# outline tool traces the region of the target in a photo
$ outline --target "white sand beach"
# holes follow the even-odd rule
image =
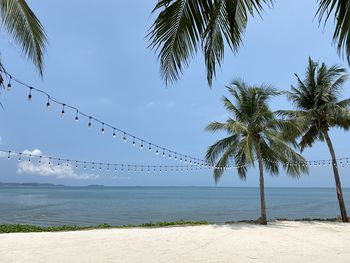
[[[242,263],[247,262],[319,262],[350,262],[350,225],[339,223],[301,222],[282,222],[271,223],[267,226],[261,226],[245,224],[193,226],[146,229],[142,228],[94,230],[86,231],[41,233],[24,233],[0,234],[0,262],[151,262],[238,262]]]
[[[311,222],[284,222],[271,223],[267,226],[263,226],[244,224],[193,226],[145,229],[141,228],[96,230],[68,232],[0,234],[0,262],[7,262],[243,262],[350,262],[350,224]]]

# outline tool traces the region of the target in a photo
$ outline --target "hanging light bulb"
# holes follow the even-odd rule
[[[168,158],[171,159],[171,154],[169,152]]]
[[[19,162],[20,162],[22,158],[22,153],[19,153],[18,163]]]
[[[124,169],[124,164],[122,164],[121,166],[121,170],[123,173]]]
[[[9,77],[9,81],[7,86],[7,90],[10,91],[12,90],[11,82],[12,78],[11,74]]]
[[[47,103],[46,104],[46,108],[49,109],[50,107],[50,98],[48,95]]]
[[[79,120],[79,112],[80,111],[76,110],[75,122],[78,122]]]
[[[88,127],[91,127],[92,125],[92,117],[89,117],[89,120]]]
[[[114,171],[117,172],[117,165],[115,163],[115,166]]]
[[[32,97],[32,90],[33,88],[32,87],[28,88],[30,89],[28,96],[28,101],[31,101]]]
[[[61,115],[63,116],[65,112],[65,104],[62,104],[62,108]]]
[[[151,143],[149,143],[149,148],[148,148],[150,152],[152,150]]]
[[[104,125],[104,123],[102,123],[101,133],[104,134],[105,130]]]
[[[107,165],[107,172],[109,172],[109,162]]]
[[[49,157],[49,159],[48,164],[51,165],[51,157]]]
[[[124,131],[124,134],[123,141],[126,142],[126,133]]]
[[[133,142],[132,143],[134,147],[135,145],[135,136],[133,136]]]
[[[84,161],[84,164],[83,169],[86,170],[86,161]]]
[[[100,172],[102,169],[101,165],[102,167],[102,162],[101,164],[100,162],[99,167]]]
[[[180,162],[182,162],[182,157],[180,157]]]
[[[163,147],[163,154],[162,154],[164,158],[165,156],[165,149]]]
[[[38,163],[41,164],[42,156],[39,156],[39,158]]]
[[[92,170],[94,170],[94,162],[92,162]]]
[[[60,164],[60,157],[58,160],[58,167]]]
[[[142,150],[144,146],[143,143],[144,143],[142,139],[140,147],[141,149]]]
[[[10,160],[11,151],[8,151],[8,155],[7,159]]]
[[[158,146],[156,150],[156,156],[157,154],[158,156],[159,152]]]
[[[113,134],[113,138],[116,138],[116,129],[114,127]]]
[[[67,168],[69,165],[69,160],[67,158],[66,163]]]
[[[78,161],[76,161],[75,168],[78,168]]]

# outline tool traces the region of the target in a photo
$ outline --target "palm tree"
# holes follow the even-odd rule
[[[344,222],[348,222],[347,215],[342,193],[342,189],[339,174],[337,161],[333,145],[329,135],[330,128],[335,127],[349,130],[350,126],[350,99],[340,100],[340,95],[341,87],[347,79],[346,69],[334,65],[328,68],[324,63],[320,65],[309,58],[308,65],[306,72],[305,80],[301,80],[296,73],[297,85],[291,87],[291,91],[287,93],[289,100],[293,103],[297,110],[293,111],[280,111],[285,116],[291,117],[298,121],[304,128],[301,134],[301,140],[299,144],[302,151],[307,147],[311,147],[317,140],[326,141],[332,160],[332,164],[334,175],[337,195],[339,203],[342,220]]]
[[[246,28],[249,16],[261,15],[264,9],[273,6],[274,0],[158,0],[153,12],[157,12],[157,16],[152,26],[148,35],[150,42],[150,47],[157,51],[161,67],[161,75],[167,84],[178,80],[183,71],[189,64],[190,60],[200,48],[204,51],[208,83],[211,87],[213,77],[215,77],[217,66],[220,66],[224,56],[224,52],[225,42],[235,54],[237,53],[242,42],[242,34]],[[326,23],[332,14],[336,25],[333,37],[335,42],[338,42],[337,46],[340,54],[343,48],[350,65],[350,7],[349,0],[318,0],[319,7],[316,13],[319,18],[319,23]]]
[[[248,166],[254,166],[257,159],[259,171],[261,212],[260,223],[267,224],[266,215],[264,185],[264,170],[274,175],[279,174],[279,162],[289,175],[298,176],[302,173],[308,171],[304,158],[292,149],[297,145],[295,141],[295,134],[299,132],[298,128],[293,121],[288,121],[277,118],[276,114],[270,110],[268,102],[271,97],[279,94],[276,90],[268,86],[248,86],[245,82],[234,80],[228,90],[234,99],[234,104],[227,98],[223,96],[223,101],[225,108],[233,115],[225,123],[217,122],[213,122],[208,125],[206,129],[213,132],[220,131],[226,132],[228,136],[218,141],[208,148],[206,156],[207,161],[214,165],[214,177],[216,182],[220,179],[225,169],[229,168],[232,160],[241,179],[245,179]]]
[[[2,25],[13,39],[20,47],[27,58],[32,61],[38,70],[40,75],[42,76],[44,63],[43,58],[47,42],[47,38],[42,25],[28,5],[25,0],[0,0],[0,17]]]

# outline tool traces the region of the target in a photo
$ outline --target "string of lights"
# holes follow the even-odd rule
[[[65,115],[67,110],[72,110],[75,115],[74,121],[78,122],[82,118],[86,119],[88,127],[92,127],[96,124],[101,127],[101,134],[107,133],[107,132],[111,134],[113,138],[121,138],[124,142],[131,141],[133,146],[137,146],[142,150],[145,148],[147,148],[149,152],[153,152],[157,155],[160,155],[176,161],[184,162],[186,164],[201,166],[207,165],[208,167],[209,163],[201,158],[198,158],[185,154],[179,152],[157,144],[145,139],[130,133],[122,129],[116,127],[89,114],[83,112],[76,107],[60,101],[41,89],[36,88],[18,79],[4,69],[3,70],[4,74],[6,75],[8,79],[7,90],[9,91],[13,89],[13,82],[15,82],[21,86],[28,89],[28,101],[32,101],[34,92],[36,92],[47,98],[46,107],[49,108],[54,104],[58,104],[61,109],[61,115]]]
[[[13,87],[12,85],[14,81],[21,86],[27,88],[29,92],[27,97],[30,102],[33,97],[33,93],[35,92],[47,97],[46,107],[50,108],[54,102],[61,107],[61,115],[65,114],[67,109],[73,110],[75,113],[75,121],[78,122],[83,117],[88,120],[87,126],[92,127],[94,122],[101,126],[101,134],[105,133],[107,129],[109,129],[113,138],[121,137],[124,142],[131,141],[133,146],[139,145],[141,150],[148,147],[148,151],[164,157],[185,163],[185,165],[155,165],[119,164],[112,164],[97,162],[93,162],[77,161],[68,159],[52,157],[46,157],[51,160],[55,160],[60,162],[65,160],[68,165],[71,163],[91,165],[91,167],[95,167],[96,164],[100,166],[107,166],[109,170],[109,165],[123,168],[126,167],[132,167],[138,169],[142,169],[145,167],[155,167],[160,169],[175,168],[186,168],[190,167],[224,169],[240,168],[249,165],[247,164],[235,165],[230,162],[228,166],[222,167],[214,166],[202,159],[183,154],[165,147],[161,146],[116,127],[81,111],[76,107],[60,101],[41,89],[36,88],[16,78],[3,68],[4,73],[8,79],[7,90],[10,91]],[[337,163],[342,166],[349,165],[350,161],[350,157],[338,158],[336,163],[331,160],[309,160],[304,162],[292,163],[284,163],[287,165],[318,166],[333,165],[337,165]],[[4,151],[13,154],[16,152],[10,151]],[[16,153],[21,156],[24,156],[23,153]],[[40,159],[45,157],[39,156]]]
[[[26,161],[30,163],[44,164],[61,166],[65,166],[75,168],[81,168],[85,169],[97,170],[102,171],[103,170],[108,172],[112,170],[116,172],[134,171],[135,172],[158,172],[183,171],[194,170],[217,169],[233,169],[238,168],[244,166],[244,165],[238,167],[234,166],[219,167],[215,167],[208,165],[199,166],[197,165],[165,165],[143,164],[119,163],[111,162],[107,162],[91,161],[70,159],[59,157],[45,155],[41,155],[24,152],[18,152],[10,150],[0,150],[3,156],[7,156],[8,161],[12,158],[17,158],[18,162]]]
[[[229,170],[241,168],[249,165],[245,165],[233,166],[233,165],[222,167],[207,165],[200,166],[196,165],[165,165],[143,164],[120,163],[110,162],[91,161],[70,159],[59,157],[35,154],[24,152],[19,152],[8,150],[0,150],[3,156],[7,156],[8,161],[12,158],[17,158],[18,162],[25,161],[32,163],[43,164],[72,167],[73,168],[79,168],[102,171],[103,170],[108,172],[112,170],[116,172],[128,172],[132,171],[137,172],[165,172],[197,170],[203,170],[218,169]],[[338,158],[334,164],[331,160],[316,160],[294,163],[285,163],[289,165],[313,166],[317,167],[329,165],[339,165],[343,167],[350,165],[350,157],[346,157],[344,158]]]

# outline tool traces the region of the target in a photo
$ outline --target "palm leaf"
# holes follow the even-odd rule
[[[157,51],[160,62],[161,74],[167,84],[177,81],[185,68],[201,46],[205,55],[208,85],[212,85],[212,80],[216,73],[216,67],[221,65],[224,55],[224,39],[233,52],[237,52],[242,41],[242,34],[246,27],[249,15],[261,14],[265,5],[271,6],[274,0],[165,0],[159,0],[152,13],[158,12],[158,15],[151,27],[148,35],[150,43],[149,47]]]
[[[42,75],[44,63],[43,58],[47,41],[46,35],[44,31],[43,27],[38,19],[32,11],[24,0],[0,0],[0,15],[3,25],[16,42],[21,48],[24,53],[35,65],[38,69],[41,76]]]
[[[172,82],[178,80],[180,75],[183,71],[183,67],[188,65],[190,59],[197,51],[199,41],[206,25],[206,14],[210,11],[209,6],[210,2],[205,0],[160,0],[152,12],[155,12],[161,10],[157,18],[151,28],[151,30],[148,36],[150,40],[150,47],[159,51],[159,58],[161,65],[161,75],[167,84]]]
[[[332,14],[334,15],[334,22],[336,26],[333,35],[333,40],[337,43],[337,47],[338,51],[341,56],[345,56],[350,64],[349,54],[350,56],[350,6],[348,0],[319,0],[319,8],[316,13],[319,17],[320,24],[322,21],[327,22]]]

